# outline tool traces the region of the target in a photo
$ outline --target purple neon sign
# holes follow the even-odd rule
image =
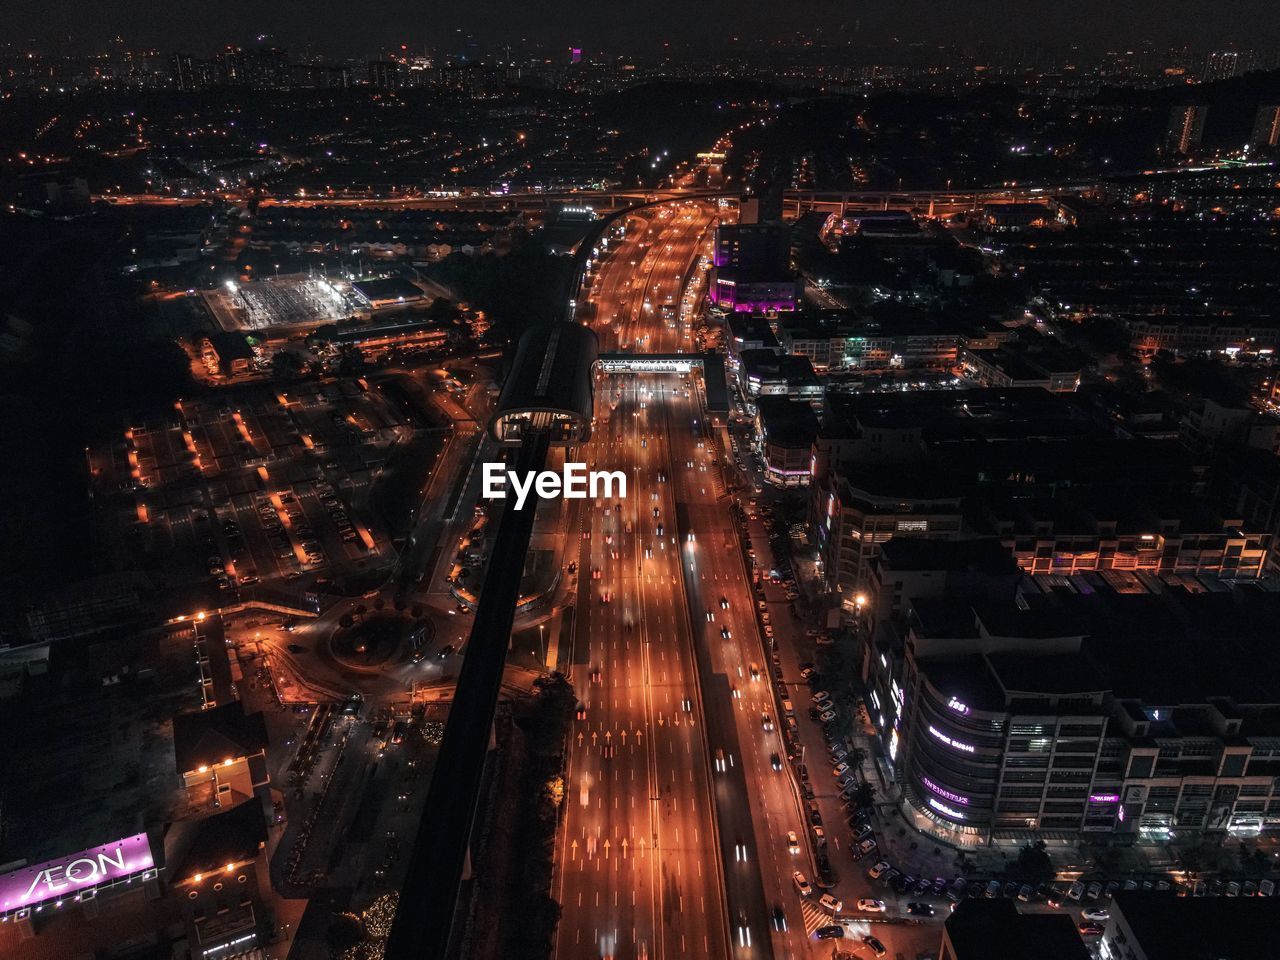
[[[928,789],[944,798],[960,804],[967,805],[971,802],[969,799],[961,795],[949,791],[939,786],[928,778],[922,776],[921,781]]]
[[[57,899],[150,869],[155,866],[147,835],[143,833],[57,859],[25,867],[0,876],[0,911],[5,913],[47,901]]]

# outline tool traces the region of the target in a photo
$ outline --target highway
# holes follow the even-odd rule
[[[578,594],[570,675],[586,711],[575,721],[568,761],[567,812],[558,842],[555,895],[564,908],[556,939],[558,957],[672,958],[728,955],[711,798],[710,773],[674,530],[674,512],[665,410],[638,381],[597,380],[595,434],[580,455],[597,469],[623,470],[630,483],[626,499],[588,502],[570,513],[569,529],[580,540]],[[705,212],[681,224],[671,237],[642,230],[640,217],[597,276],[595,286],[602,346],[606,349],[658,332],[644,317],[660,315],[653,297],[674,291],[710,218]]]
[[[575,723],[568,764],[568,808],[557,849],[556,896],[563,906],[556,955],[563,958],[803,955],[807,929],[821,922],[815,907],[805,917],[791,877],[795,869],[813,878],[799,798],[788,775],[773,768],[772,755],[784,753],[750,591],[698,386],[694,377],[615,375],[597,379],[595,435],[581,455],[596,469],[624,470],[633,485],[624,501],[588,503],[569,524],[581,541],[578,607],[571,676],[586,709]],[[692,348],[680,307],[680,283],[709,240],[714,207],[690,202],[631,218],[627,236],[602,263],[592,286],[593,314],[603,349],[673,352]],[[791,830],[803,841],[795,854],[787,846]],[[774,924],[775,907],[786,923]],[[676,309],[663,314],[668,297]]]

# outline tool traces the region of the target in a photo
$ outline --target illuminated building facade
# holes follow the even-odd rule
[[[959,844],[1023,844],[1031,840],[1135,842],[1251,836],[1280,827],[1280,702],[1254,703],[1275,679],[1272,667],[1256,665],[1271,641],[1269,619],[1280,614],[1280,599],[1270,595],[1188,594],[1178,589],[1124,595],[1099,582],[1080,594],[1027,584],[1014,601],[931,596],[913,601],[904,617],[879,625],[863,659],[869,711],[902,789],[904,812],[921,828]],[[1205,649],[1219,652],[1206,664]]]

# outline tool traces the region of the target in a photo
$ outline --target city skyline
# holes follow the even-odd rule
[[[3,11],[11,21],[25,23],[25,35],[11,36],[10,43],[89,51],[119,37],[128,46],[201,51],[224,45],[244,45],[261,36],[280,46],[346,56],[400,48],[461,52],[472,49],[491,55],[510,45],[535,45],[548,50],[587,48],[602,56],[697,55],[700,50],[715,54],[795,37],[833,46],[892,43],[1023,45],[1051,49],[1080,48],[1089,53],[1140,43],[1265,46],[1280,37],[1280,11],[1262,0],[1238,0],[1223,5],[1196,0],[1143,0],[1120,7],[1094,0],[1071,4],[960,2],[943,5],[914,0],[902,3],[872,2],[849,12],[823,0],[802,0],[800,7],[769,8],[719,1],[696,18],[686,15],[684,6],[668,1],[605,7],[576,0],[561,0],[536,8],[497,0],[479,20],[471,11],[408,0],[387,0],[353,22],[348,16],[349,7],[326,0],[299,9],[233,2],[217,5],[190,2],[84,6],[69,0],[4,0]]]
[[[355,14],[334,4],[88,7],[57,40],[52,1],[44,40],[0,43],[0,717],[0,949],[2,960],[830,960],[1272,960],[1280,925],[1280,46],[1268,39],[1280,14],[1254,5],[1145,5],[950,4],[747,6],[422,6],[385,0]]]

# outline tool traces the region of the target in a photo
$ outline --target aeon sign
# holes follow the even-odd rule
[[[47,901],[59,899],[152,869],[155,865],[147,835],[143,833],[61,858],[22,868],[0,876],[0,913],[6,913]]]

